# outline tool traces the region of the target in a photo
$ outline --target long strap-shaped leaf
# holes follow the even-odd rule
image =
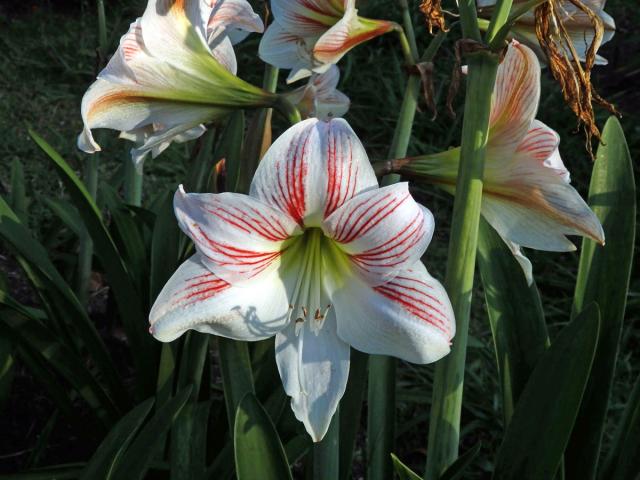
[[[601,480],[636,480],[640,471],[640,457],[638,454],[638,447],[640,444],[640,375],[639,375],[629,398],[613,441],[611,447],[610,453],[597,477]]]
[[[249,393],[244,396],[239,405],[235,416],[234,437],[234,445],[237,480],[251,480],[255,479],[268,480],[284,480],[292,478],[285,452],[274,425],[266,412],[253,393]]]
[[[116,403],[122,408],[128,404],[127,396],[119,376],[107,349],[83,307],[71,289],[50,260],[45,249],[33,238],[28,230],[20,223],[18,218],[5,201],[0,197],[0,235],[11,245],[18,256],[20,262],[48,308],[50,314],[71,322],[79,337],[91,355],[94,362],[104,376],[105,380]],[[74,345],[67,345],[73,349]]]
[[[102,219],[101,213],[81,181],[66,162],[44,139],[31,130],[30,135],[47,156],[51,159],[77,208],[94,242],[95,252],[107,274],[130,342],[138,374],[136,383],[142,396],[153,393],[155,387],[153,374],[156,369],[158,347],[147,331],[147,324],[140,299],[124,262]]]
[[[145,478],[145,474],[153,458],[157,451],[157,447],[168,431],[191,395],[192,387],[188,386],[163,406],[157,410],[149,422],[145,425],[117,464],[111,477],[115,480],[123,479],[134,480]]]
[[[592,304],[562,331],[540,359],[521,395],[499,451],[493,476],[493,480],[530,480],[553,479],[560,464],[574,424],[590,371],[598,338],[599,324],[599,313],[597,305]]]
[[[632,264],[636,225],[636,216],[634,174],[630,155],[621,126],[614,116],[606,122],[593,171],[589,194],[589,205],[601,221],[607,244],[603,247],[588,239],[583,241],[573,309],[574,315],[583,310],[584,306],[594,301],[600,305],[602,326],[593,367],[578,417],[566,455],[566,472],[569,479],[589,480],[595,478],[602,437],[617,358]]]
[[[133,409],[128,413],[113,427],[97,449],[82,473],[81,480],[106,479],[110,478],[114,467],[117,462],[126,450],[134,436],[137,432],[153,406],[154,398],[147,400]]]
[[[548,345],[548,335],[539,293],[535,284],[528,286],[522,270],[507,246],[495,231],[485,220],[481,219],[480,224],[478,250],[478,265],[482,280],[489,317],[494,341],[494,345],[502,389],[505,423],[508,423],[513,413],[514,406],[538,360]]]

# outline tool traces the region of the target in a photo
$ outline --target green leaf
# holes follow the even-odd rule
[[[187,174],[187,179],[184,183],[188,192],[205,192],[209,191],[207,187],[215,167],[214,146],[216,142],[217,130],[212,125],[204,134],[201,138],[197,140],[193,149],[192,159],[190,163],[190,168]]]
[[[115,466],[126,450],[128,446],[149,413],[154,403],[154,399],[150,398],[134,408],[120,419],[109,432],[95,452],[86,466],[82,473],[81,480],[106,479],[112,478],[112,474]]]
[[[157,214],[152,236],[151,251],[150,286],[149,298],[152,304],[163,287],[179,266],[179,244],[180,232],[173,211],[173,192],[167,191],[163,195]]]
[[[22,163],[17,157],[12,163],[11,168],[11,191],[10,204],[13,209],[22,222],[26,222],[28,218],[28,206],[29,202],[26,194],[24,170]]]
[[[70,464],[60,465],[38,469],[29,472],[5,475],[0,475],[0,480],[56,480],[77,479],[79,476],[83,468],[83,464],[76,463]]]
[[[171,432],[171,480],[188,480],[196,478],[203,478],[206,466],[206,448],[208,419],[211,403],[207,402],[194,403],[186,404],[179,416]]]
[[[601,221],[607,243],[604,247],[589,239],[583,240],[573,308],[574,316],[582,311],[585,305],[595,302],[600,306],[602,326],[590,379],[586,389],[578,418],[565,457],[566,472],[570,477],[588,480],[595,478],[601,443],[617,359],[632,265],[636,226],[636,198],[633,168],[630,155],[621,126],[616,117],[610,117],[605,126],[593,170],[589,194],[589,205]]]
[[[93,409],[98,416],[106,423],[118,416],[118,411],[110,398],[86,366],[81,357],[57,340],[56,336],[48,328],[35,318],[23,307],[4,292],[0,292],[0,304],[12,310],[15,314],[3,313],[2,320],[9,329],[14,341],[23,343],[32,350],[40,353],[57,372],[70,383]]]
[[[118,247],[118,251],[122,253],[124,262],[134,283],[137,287],[137,291],[141,293],[147,291],[147,284],[149,276],[148,268],[147,249],[142,234],[142,221],[133,214],[119,197],[116,191],[103,181],[101,185],[101,192],[111,216],[113,237]]]
[[[72,231],[76,236],[80,237],[84,234],[85,230],[84,226],[76,208],[69,202],[63,199],[51,198],[45,198],[44,202],[51,211],[62,221],[64,225]]]
[[[393,463],[393,467],[396,474],[399,480],[423,480],[420,476],[414,472],[399,459],[395,454],[391,453],[391,458]]]
[[[15,370],[14,367],[14,349],[13,344],[7,337],[0,337],[0,411],[3,411],[4,405],[9,396],[14,375]]]
[[[244,398],[247,393],[255,393],[253,381],[253,377],[247,343],[229,339],[222,337],[217,337],[218,343],[220,367],[223,383],[224,391],[224,395],[230,431],[234,431],[235,419],[235,415],[240,401]]]
[[[80,339],[91,354],[93,360],[102,373],[116,402],[123,409],[128,403],[128,398],[114,364],[106,347],[77,297],[50,260],[45,249],[33,238],[29,232],[19,221],[16,215],[0,196],[0,234],[13,248],[17,254],[17,259],[38,291],[49,314],[58,320],[57,329],[68,348],[75,350],[74,338],[70,336],[65,321],[71,323]]]
[[[225,158],[225,164],[226,178],[225,183],[227,191],[236,192],[239,185],[241,177],[246,169],[241,164],[242,156],[241,156],[244,137],[245,122],[244,111],[240,110],[230,115],[227,125],[222,135],[220,144],[216,152],[216,158]]]
[[[497,456],[493,480],[530,480],[553,479],[559,467],[575,421],[591,367],[598,338],[599,324],[599,313],[597,305],[592,304],[574,321],[564,328],[545,353],[540,358],[521,395]]]
[[[640,457],[638,454],[638,445],[640,445],[640,376],[638,376],[626,406],[619,424],[611,446],[610,453],[603,465],[598,477],[601,480],[637,480],[640,469]]]
[[[485,220],[481,219],[479,228],[478,251],[478,265],[481,276],[493,338],[503,397],[503,411],[506,423],[510,420],[515,405],[538,360],[548,345],[548,335],[539,293],[535,284],[528,286],[521,268],[508,247],[496,232]]]
[[[441,476],[439,480],[459,480],[464,478],[463,475],[466,469],[468,468],[479,453],[482,447],[482,443],[478,442],[476,445],[464,454],[459,457],[454,463],[450,465],[447,469]]]
[[[193,387],[189,386],[179,392],[163,406],[159,408],[151,419],[142,429],[115,467],[112,478],[134,480],[143,479],[150,464],[157,452],[157,448],[170,428],[191,395]]]
[[[252,393],[247,393],[239,403],[236,415],[234,430],[234,441],[236,472],[238,480],[251,480],[259,478],[266,480],[280,480],[292,478],[285,453],[274,425],[264,409]]]
[[[147,332],[147,323],[141,300],[122,257],[102,220],[101,213],[84,185],[64,159],[41,137],[31,130],[31,136],[39,147],[43,150],[52,161],[73,202],[76,206],[94,243],[95,252],[106,272],[118,306],[131,347],[138,375],[136,384],[141,394],[152,394],[155,388],[154,382],[156,369],[158,346]]]
[[[340,440],[339,444],[340,464],[340,471],[339,478],[343,480],[347,480],[351,478],[351,471],[353,460],[353,455],[356,443],[357,433],[359,429],[367,377],[368,355],[358,351],[352,348],[350,352],[350,362],[349,375],[346,390],[344,395],[340,402]]]

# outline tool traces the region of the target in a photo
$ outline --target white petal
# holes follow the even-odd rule
[[[149,96],[148,90],[140,87],[115,84],[102,79],[97,79],[83,96],[81,109],[85,128],[78,139],[78,146],[81,150],[91,153],[100,149],[93,139],[90,130],[96,128],[108,128],[126,132],[155,124],[163,125],[164,130],[180,125],[186,130],[225,114],[226,110],[203,104],[166,100]]]
[[[316,335],[306,323],[296,331],[295,321],[276,335],[276,360],[285,391],[291,398],[291,405],[295,415],[304,424],[307,431],[315,442],[322,440],[345,390],[349,372],[349,345],[337,337],[335,316],[330,308],[322,327]]]
[[[235,53],[230,38],[226,35],[219,35],[210,41],[209,45],[211,49],[211,52],[215,59],[230,72],[236,76],[237,70],[237,62]]]
[[[166,63],[193,75],[198,76],[203,74],[203,59],[211,55],[206,40],[206,23],[211,14],[211,7],[199,0],[149,0],[145,11],[140,21],[145,46],[153,57],[161,58]]]
[[[202,263],[200,255],[196,254],[180,266],[162,290],[155,302],[150,314],[150,331],[155,338],[163,342],[173,341],[188,330],[193,330],[239,340],[252,341],[271,337],[283,328],[287,321],[289,312],[286,291],[277,274],[256,279],[244,287],[233,286],[212,274]]]
[[[338,243],[343,251],[350,255],[351,260],[365,280],[372,285],[379,285],[386,282],[418,261],[426,249],[432,237],[434,229],[433,215],[425,208],[415,202],[408,190],[408,183],[403,182],[359,194],[337,209],[323,224],[323,229],[327,235]]]
[[[344,10],[341,0],[271,0],[271,6],[275,20],[283,26],[285,30],[295,35],[304,37],[317,36],[321,35],[334,24],[343,16]]]
[[[358,350],[371,354],[391,355],[410,362],[423,364],[433,362],[443,357],[449,352],[451,340],[455,333],[455,320],[449,299],[442,285],[428,274],[427,270],[421,262],[416,262],[411,268],[403,272],[388,283],[377,287],[371,287],[357,277],[346,279],[343,285],[332,293],[332,299],[338,319],[338,336]]]
[[[315,89],[315,107],[314,116],[320,119],[329,119],[343,116],[348,110],[350,106],[350,100],[346,95],[336,89],[340,76],[339,70],[337,66],[331,65],[329,69],[324,73],[316,75],[312,77],[312,82]]]
[[[323,63],[337,63],[349,50],[362,43],[392,30],[395,26],[394,22],[366,19],[358,16],[355,7],[347,8],[341,19],[321,36],[315,44],[313,51],[314,58]]]
[[[281,255],[285,247],[284,242],[292,236],[300,233],[298,226],[289,216],[264,204],[257,200],[246,195],[233,193],[211,194],[186,194],[181,186],[176,193],[174,199],[174,209],[180,227],[194,242],[198,251],[203,255],[203,261],[208,268],[219,277],[234,284],[247,282],[258,276],[262,276],[276,269],[280,265]]]
[[[529,248],[552,251],[570,251],[575,249],[574,245],[566,239],[564,235],[578,235],[585,236],[604,243],[604,234],[598,219],[574,188],[569,185],[569,175],[561,160],[558,150],[559,136],[542,122],[536,120],[514,154],[508,158],[501,158],[489,148],[485,171],[485,181],[482,212],[485,217],[504,239]]]
[[[209,29],[223,28],[234,45],[243,40],[251,32],[262,33],[264,30],[264,26],[260,16],[256,14],[250,4],[245,0],[211,0],[212,12],[208,24]]]
[[[514,257],[522,269],[526,279],[528,285],[530,286],[533,282],[532,264],[528,258],[523,254],[520,246],[510,241],[506,241],[507,246],[509,247],[514,256]]]
[[[313,65],[310,52],[304,39],[288,32],[277,22],[273,22],[267,29],[260,42],[259,49],[259,57],[265,62],[282,69],[292,69],[296,72],[305,71],[302,73],[298,73],[295,79],[288,80],[289,83],[302,78],[311,74],[311,69]]]
[[[314,119],[308,119],[293,126],[280,136],[269,149],[260,163],[251,185],[251,196],[287,213],[299,223],[308,226],[320,226],[323,220],[344,203],[358,193],[377,185],[377,181],[363,146],[347,122],[341,119],[337,119],[325,122]]]
[[[123,132],[119,137],[133,140],[140,145],[130,151],[138,172],[142,172],[143,160],[150,151],[154,159],[174,142],[183,143],[198,138],[207,130],[203,125],[197,125],[193,127],[189,124],[182,124],[171,128],[166,128],[156,131],[146,128],[139,129],[129,132]]]
[[[489,144],[492,148],[504,150],[504,156],[512,153],[528,132],[533,121],[538,107],[540,94],[540,65],[533,51],[527,47],[517,42],[512,42],[509,46],[505,57],[498,69],[492,103],[490,121]]]

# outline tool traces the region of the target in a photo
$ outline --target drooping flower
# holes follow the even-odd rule
[[[576,6],[569,0],[554,0],[554,8],[561,23],[566,30],[579,58],[584,62],[588,50],[594,39],[596,31],[588,14]],[[534,10],[529,10],[518,19],[511,30],[513,37],[534,50],[540,59],[546,60],[546,56],[536,36],[536,20]],[[602,22],[603,34],[601,45],[611,40],[614,36],[616,27],[614,19],[604,11],[606,0],[582,0],[583,4]],[[489,16],[497,0],[476,0],[482,16]],[[512,9],[516,9],[526,3],[526,0],[514,0]],[[596,64],[606,65],[607,61],[599,55],[596,58]],[[565,42],[563,46],[568,56],[571,56],[570,47]],[[558,30],[558,24],[554,28]]]
[[[604,235],[600,222],[575,189],[571,186],[569,173],[563,163],[558,150],[560,139],[556,132],[535,118],[540,98],[540,65],[534,53],[527,47],[514,41],[510,45],[503,61],[499,67],[492,102],[489,136],[486,153],[481,213],[510,247],[523,269],[528,281],[532,281],[531,263],[520,251],[520,246],[547,251],[572,251],[576,248],[564,235],[581,235],[603,243]],[[392,161],[395,170],[407,176],[432,182],[454,194],[460,157],[460,147],[442,153]]]
[[[118,49],[108,64],[85,94],[82,101],[83,132],[78,136],[78,148],[89,153],[99,151],[100,147],[94,139],[91,130],[95,128],[108,128],[121,131],[121,137],[134,141],[137,145],[132,151],[132,158],[139,164],[150,151],[155,158],[173,141],[186,141],[200,136],[205,130],[203,123],[219,118],[235,108],[273,105],[276,97],[239,79],[235,74],[237,66],[232,44],[247,32],[263,30],[262,22],[245,0],[149,0],[143,16],[137,19],[122,38]]]
[[[451,305],[441,284],[430,276],[420,259],[432,237],[434,224],[431,213],[412,199],[406,183],[380,188],[362,145],[345,120],[321,121],[310,118],[291,127],[269,148],[254,177],[249,195],[231,193],[213,194],[187,194],[180,188],[173,203],[181,229],[194,241],[197,253],[180,266],[159,295],[150,314],[151,333],[160,341],[170,342],[190,329],[245,341],[261,340],[275,335],[276,360],[286,393],[292,397],[292,409],[315,441],[321,440],[344,392],[349,371],[349,346],[368,353],[392,355],[414,363],[432,363],[448,353],[455,326]]]
[[[348,111],[350,104],[349,98],[336,88],[339,82],[340,74],[338,67],[332,64],[327,71],[321,74],[312,74],[307,84],[285,94],[289,101],[297,107],[303,118],[315,117],[324,120],[343,116]]]
[[[367,19],[358,15],[354,0],[271,0],[274,21],[267,29],[260,43],[259,54],[264,61],[279,68],[291,70],[286,82],[292,82],[309,76],[313,73],[324,73],[330,65],[335,64],[352,48],[375,37],[399,28],[395,22]]]

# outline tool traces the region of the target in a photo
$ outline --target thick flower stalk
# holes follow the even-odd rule
[[[205,130],[203,124],[226,115],[231,109],[273,105],[277,99],[275,95],[248,84],[236,76],[237,67],[233,43],[242,39],[249,32],[262,32],[263,25],[246,0],[149,0],[145,13],[131,24],[128,32],[121,38],[119,47],[108,64],[85,94],[82,101],[83,132],[78,136],[78,148],[89,153],[99,151],[100,147],[93,137],[91,130],[97,128],[108,128],[121,131],[121,137],[134,141],[137,145],[132,151],[133,160],[139,165],[149,152],[155,157],[173,141],[185,141],[200,136]]]
[[[613,38],[616,28],[614,19],[604,11],[606,0],[585,0],[581,2],[591,13],[592,17],[569,0],[553,0],[556,14],[559,21],[568,34],[568,38],[571,42],[571,46],[566,42],[561,42],[567,56],[572,57],[571,48],[574,48],[580,60],[584,61],[595,38],[597,30],[594,26],[594,19],[598,19],[602,26],[602,38],[598,43],[597,48]],[[516,20],[511,29],[512,37],[533,49],[541,60],[546,61],[547,57],[537,38],[536,31],[536,16],[533,9],[528,11]],[[477,0],[480,16],[489,18],[497,0]],[[513,0],[513,10],[527,3],[527,0]],[[608,61],[597,54],[595,64],[605,65]],[[553,28],[556,32],[556,36],[560,38],[559,25],[554,21]]]
[[[331,65],[336,63],[352,48],[375,37],[400,28],[395,22],[367,19],[358,15],[354,0],[271,0],[274,21],[267,29],[261,41],[259,51],[260,57],[266,62],[283,69],[291,70],[286,82],[292,82],[309,76],[313,73],[324,73]]]
[[[540,97],[540,65],[532,50],[515,41],[510,44],[504,60],[498,70],[491,111],[489,134],[486,153],[481,214],[496,230],[511,249],[521,265],[529,282],[532,280],[531,264],[521,251],[520,246],[547,251],[572,251],[576,248],[564,235],[581,235],[604,243],[604,234],[598,219],[570,183],[570,176],[561,159],[558,148],[560,140],[558,134],[543,123],[535,119]],[[416,180],[433,183],[454,194],[460,157],[460,148],[455,148],[441,153],[391,161],[392,169]]]
[[[160,294],[150,314],[151,333],[160,341],[170,342],[190,329],[240,340],[253,341],[275,336],[277,365],[287,394],[292,397],[292,409],[315,441],[321,441],[344,392],[349,372],[349,345],[366,353],[392,355],[414,363],[430,363],[447,354],[456,328],[449,300],[441,284],[430,276],[420,260],[432,236],[434,226],[432,214],[413,200],[405,182],[380,189],[363,147],[347,123],[340,118],[326,122],[310,118],[288,129],[270,148],[260,164],[248,194],[187,194],[180,187],[175,197],[175,210],[181,229],[195,242],[197,253],[179,268]]]
[[[332,65],[326,72],[319,74],[313,73],[306,84],[283,95],[296,106],[303,118],[313,117],[324,120],[340,117],[347,113],[350,106],[350,100],[346,95],[337,89],[340,77],[338,66]]]

